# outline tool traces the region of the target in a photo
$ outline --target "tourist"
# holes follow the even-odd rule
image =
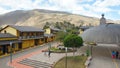
[[[49,49],[48,53],[49,59],[50,57],[51,51]]]
[[[118,58],[120,59],[120,52],[119,50]]]
[[[116,59],[120,58],[119,57],[119,53],[120,52],[116,51]]]
[[[115,55],[115,51],[112,51],[112,57],[114,60],[116,53]]]

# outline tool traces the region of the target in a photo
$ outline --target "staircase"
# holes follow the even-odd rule
[[[18,63],[22,64],[33,67],[34,68],[51,68],[51,64],[44,62],[33,60],[29,59],[25,59],[19,62]]]

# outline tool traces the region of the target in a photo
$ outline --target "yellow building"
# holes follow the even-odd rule
[[[42,29],[29,26],[17,26],[9,25],[7,26],[0,31],[2,33],[9,33],[16,36],[18,39],[19,40],[23,41],[20,43],[22,44],[20,44],[22,49],[23,49],[37,45],[43,44],[44,42],[44,30],[42,30]]]
[[[45,40],[46,43],[51,42],[55,40],[55,35],[51,34],[44,34]]]
[[[45,30],[45,34],[51,34],[51,29],[50,28],[46,28]]]
[[[45,34],[55,34],[60,31],[60,29],[54,28],[48,28],[46,29],[45,30]]]
[[[81,33],[85,32],[81,29],[79,29],[79,34],[83,34]]]
[[[0,33],[0,55],[6,54],[11,52],[11,50],[12,48],[12,51],[16,51],[20,49],[19,47],[21,46],[17,45],[22,42],[18,40],[17,41],[17,37],[8,33]],[[11,44],[12,47],[10,47]]]
[[[41,30],[43,29],[27,26],[17,26],[9,25],[0,30],[0,55],[7,54],[5,53],[10,53],[12,48],[12,52],[13,50],[14,52],[20,50],[35,46],[40,45],[44,43],[48,43],[49,42],[54,41],[55,37],[55,35],[51,34],[44,34],[44,30]],[[12,46],[12,47],[10,46],[11,44]]]

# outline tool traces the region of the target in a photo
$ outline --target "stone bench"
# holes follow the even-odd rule
[[[90,56],[86,59],[91,61],[92,59],[92,57]]]
[[[86,68],[88,68],[89,64],[90,66],[90,61],[88,59],[85,63]]]
[[[90,66],[90,60],[91,62],[92,58],[93,57],[89,56],[86,61],[85,64],[86,68],[88,68],[89,64]]]

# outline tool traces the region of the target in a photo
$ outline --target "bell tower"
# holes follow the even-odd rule
[[[104,18],[104,14],[100,15],[103,17],[100,19],[100,25],[106,24],[106,19]]]

